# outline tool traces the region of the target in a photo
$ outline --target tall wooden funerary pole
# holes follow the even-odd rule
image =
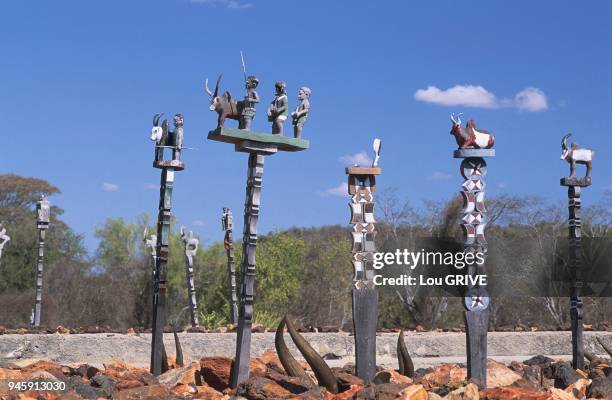
[[[345,172],[348,174],[348,191],[351,198],[349,205],[351,211],[352,237],[352,261],[355,273],[353,281],[352,298],[356,364],[356,375],[368,383],[373,380],[376,372],[376,333],[378,313],[378,294],[374,284],[374,271],[373,264],[375,248],[374,240],[376,236],[373,194],[376,190],[376,176],[382,172],[378,165],[381,143],[379,139],[375,139],[374,144],[375,159],[371,167],[354,166],[346,168]]]
[[[159,126],[161,114],[157,114],[153,119],[153,126],[151,138],[156,143],[153,167],[161,169],[160,194],[156,241],[155,274],[153,292],[153,314],[151,360],[150,370],[153,375],[161,375],[167,367],[165,359],[165,350],[163,342],[164,327],[166,322],[166,285],[167,273],[166,269],[169,252],[169,245],[170,227],[172,218],[171,205],[175,171],[181,171],[186,167],[180,159],[183,140],[183,116],[179,114],[174,115],[174,131],[169,131],[167,119]],[[167,147],[172,150],[172,159],[164,161],[164,151]]]
[[[233,216],[231,210],[224,206],[222,216],[222,228],[225,232],[224,239],[224,247],[226,251],[227,261],[228,283],[229,290],[228,291],[228,302],[230,306],[230,321],[232,325],[237,324],[238,320],[238,303],[236,285],[236,276],[234,260],[234,250],[232,232],[233,234]]]
[[[574,368],[584,370],[584,348],[582,319],[583,321],[583,303],[580,294],[584,281],[583,271],[581,233],[581,188],[591,186],[591,175],[592,161],[594,154],[593,150],[580,148],[575,141],[569,148],[567,145],[567,140],[571,134],[566,134],[562,140],[562,151],[561,160],[566,160],[570,165],[570,175],[560,179],[560,185],[568,187],[569,235],[569,263],[572,281],[570,299],[570,309],[572,340],[572,359]],[[576,164],[586,164],[586,175],[580,179],[575,176],[575,170]]]
[[[258,83],[257,77],[248,76],[245,83],[247,91],[243,101],[235,101],[226,93],[218,96],[221,77],[217,80],[214,93],[209,88],[206,80],[205,88],[210,97],[210,110],[218,113],[218,127],[208,133],[208,139],[233,144],[236,152],[248,153],[248,162],[242,252],[240,300],[237,333],[236,354],[232,371],[230,385],[234,387],[248,379],[249,370],[256,262],[257,228],[260,211],[262,183],[265,157],[281,151],[295,152],[305,150],[309,147],[309,142],[300,138],[302,129],[308,114],[310,89],[301,87],[298,97],[301,102],[292,114],[294,129],[294,138],[283,137],[283,126],[288,114],[288,99],[285,92],[286,84],[281,81],[275,83],[275,97],[268,109],[267,116],[272,125],[272,134],[251,132],[250,127],[255,115],[255,106],[259,101],[259,97],[255,89]],[[226,118],[238,120],[240,129],[225,128],[224,123]]]
[[[42,301],[43,273],[44,263],[44,253],[46,230],[48,229],[50,220],[50,204],[47,198],[43,195],[37,203],[37,226],[39,235],[38,236],[38,251],[36,275],[35,304],[32,315],[31,322],[32,326],[38,327],[40,325]]]
[[[488,132],[476,128],[475,120],[469,120],[464,128],[462,127],[460,117],[451,115],[452,126],[451,133],[455,138],[459,147],[453,154],[454,158],[462,159],[460,169],[462,176],[465,180],[460,191],[463,198],[463,214],[460,222],[464,233],[464,253],[481,253],[482,257],[475,258],[484,262],[467,266],[467,274],[472,276],[485,274],[485,263],[487,252],[487,244],[484,233],[487,221],[486,211],[484,201],[486,185],[484,179],[487,167],[484,157],[495,157],[494,142],[494,136]],[[489,297],[486,288],[471,284],[467,288],[464,299],[466,331],[467,367],[468,378],[482,388],[486,387],[487,337],[489,313],[488,309]]]

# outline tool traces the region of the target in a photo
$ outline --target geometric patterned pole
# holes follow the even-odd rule
[[[237,300],[236,277],[234,261],[234,251],[232,234],[233,230],[233,218],[231,210],[228,208],[224,207],[222,217],[222,228],[225,232],[224,243],[224,247],[226,251],[227,259],[227,268],[229,283],[229,290],[228,297],[230,308],[230,321],[233,326],[238,322],[238,304]]]
[[[151,359],[150,372],[156,376],[164,372],[162,368],[165,352],[163,341],[164,327],[166,323],[166,313],[167,273],[166,269],[169,252],[169,239],[172,216],[171,211],[171,203],[175,171],[182,171],[185,167],[184,163],[180,161],[183,133],[183,115],[177,114],[174,118],[175,131],[169,131],[166,119],[159,128],[158,124],[160,115],[154,118],[154,126],[151,138],[156,141],[154,167],[162,170],[160,181],[160,195],[158,211],[155,280],[153,290],[153,321]],[[172,160],[163,160],[164,148],[172,148]]]
[[[241,274],[242,278],[236,340],[236,352],[229,385],[234,388],[249,378],[249,369],[252,326],[256,261],[257,229],[260,211],[262,180],[264,169],[264,159],[266,155],[272,155],[280,151],[286,151],[293,152],[305,150],[309,147],[309,142],[302,139],[288,138],[281,135],[275,135],[253,132],[242,129],[235,129],[220,126],[209,132],[207,139],[234,144],[236,152],[249,153],[244,216]]]
[[[484,233],[487,222],[486,210],[484,202],[485,188],[486,163],[483,157],[494,157],[494,149],[460,149],[454,151],[454,157],[463,159],[460,169],[462,175],[465,180],[462,186],[463,207],[461,223],[464,235],[464,253],[481,253],[483,257],[475,257],[474,260],[482,260],[482,264],[477,262],[467,267],[467,276],[485,275],[485,263],[487,252],[487,244]],[[487,337],[489,313],[488,309],[489,297],[485,288],[469,284],[464,297],[466,332],[467,366],[468,378],[482,388],[486,387]]]
[[[376,161],[372,167],[348,167],[344,170],[348,175],[348,193],[352,196],[349,205],[351,212],[351,218],[350,222],[353,226],[352,235],[352,262],[354,269],[354,286],[352,290],[352,297],[353,319],[355,343],[356,375],[368,383],[372,381],[376,373],[376,332],[378,313],[378,294],[374,284],[374,271],[373,264],[375,248],[374,240],[376,235],[374,209],[374,199],[373,194],[376,190],[376,176],[382,172],[377,164],[380,147],[380,141],[376,138],[375,145]]]
[[[237,331],[237,344],[235,360],[231,378],[231,386],[236,387],[240,383],[248,379],[249,371],[251,336],[251,331],[253,319],[254,288],[256,261],[257,227],[259,216],[261,191],[264,163],[264,155],[258,152],[250,152],[248,160],[248,175],[246,189],[246,197],[244,213],[243,248],[243,255],[241,268],[242,276],[240,299],[239,317]]]
[[[37,204],[37,224],[39,236],[38,237],[38,252],[36,277],[35,304],[32,315],[31,324],[36,327],[40,326],[42,299],[43,275],[44,249],[46,229],[48,229],[50,218],[50,204],[46,197],[43,194]]]
[[[193,236],[193,231],[186,231],[184,227],[181,227],[181,236],[184,246],[186,279],[189,301],[191,324],[194,328],[198,326],[197,307],[197,302],[194,281],[194,258],[197,252],[199,241],[196,237]]]
[[[581,217],[580,213],[581,205],[581,188],[591,186],[591,176],[592,162],[594,154],[593,150],[582,148],[574,141],[569,147],[566,140],[572,135],[568,133],[562,139],[562,151],[561,159],[567,161],[570,165],[570,176],[561,178],[560,185],[568,187],[569,235],[569,263],[572,282],[570,298],[570,310],[572,337],[572,354],[573,368],[584,370],[584,353],[583,330],[583,304],[580,294],[584,279],[581,237]],[[586,175],[580,179],[575,176],[576,164],[582,164],[586,166]]]
[[[570,259],[570,267],[573,272],[570,302],[571,332],[572,330],[572,359],[574,368],[584,370],[584,354],[583,331],[582,320],[583,322],[583,302],[580,296],[580,291],[583,284],[581,233],[581,219],[580,215],[581,201],[580,197],[581,191],[581,187],[576,185],[568,185],[569,235]]]

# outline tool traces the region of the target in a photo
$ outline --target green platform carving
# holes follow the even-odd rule
[[[309,140],[293,138],[277,135],[273,135],[269,133],[260,133],[237,129],[221,127],[209,132],[208,139],[228,143],[239,144],[245,141],[248,141],[265,144],[276,145],[278,150],[294,152],[305,150],[309,148]]]

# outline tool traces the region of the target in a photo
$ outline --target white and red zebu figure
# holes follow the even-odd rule
[[[494,137],[490,132],[483,130],[476,130],[476,122],[473,120],[469,120],[466,124],[465,128],[461,126],[460,114],[457,115],[451,114],[450,118],[453,123],[450,134],[454,136],[460,149],[472,148],[479,149],[489,149],[493,147],[495,141]]]
[[[582,164],[586,165],[586,173],[585,178],[589,178],[591,173],[592,164],[592,160],[594,156],[594,150],[580,148],[575,141],[574,141],[569,149],[567,145],[567,140],[571,135],[571,133],[567,133],[562,139],[562,154],[560,158],[562,160],[566,160],[570,165],[570,174],[569,178],[575,178],[575,172],[576,164]]]

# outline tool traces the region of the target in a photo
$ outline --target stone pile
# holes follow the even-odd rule
[[[444,364],[435,368],[419,369],[413,378],[406,377],[391,369],[379,368],[374,381],[367,386],[354,375],[354,365],[348,364],[341,368],[331,368],[338,382],[338,393],[331,393],[313,383],[317,380],[306,364],[302,364],[311,380],[287,376],[275,352],[266,352],[259,358],[253,358],[250,362],[251,377],[236,389],[229,388],[232,359],[224,357],[208,357],[181,367],[173,360],[169,360],[171,369],[158,377],[151,375],[148,370],[117,361],[106,364],[102,369],[87,365],[65,366],[46,361],[38,361],[26,366],[0,364],[0,399],[43,399],[47,400],[98,399],[110,398],[127,400],[150,399],[260,399],[389,400],[393,399],[416,400],[473,400],[477,399],[490,400],[528,399],[537,400],[570,400],[598,398],[612,399],[612,369],[610,361],[596,357],[592,359],[586,371],[574,370],[567,362],[558,362],[543,356],[534,357],[521,363],[516,362],[506,365],[490,360],[487,366],[487,388],[479,390],[477,386],[468,382],[465,366],[458,364]],[[10,391],[7,383],[20,381],[64,382],[65,391]]]

